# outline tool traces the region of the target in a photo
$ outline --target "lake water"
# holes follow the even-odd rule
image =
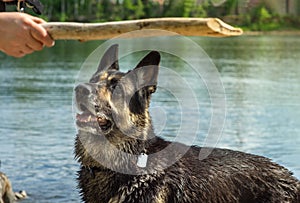
[[[79,167],[73,157],[73,145],[76,132],[72,112],[72,98],[74,83],[82,64],[90,53],[103,42],[99,41],[83,43],[66,41],[59,41],[54,48],[44,50],[21,59],[16,59],[0,54],[0,113],[1,117],[0,128],[0,159],[2,163],[1,170],[9,176],[15,190],[26,190],[29,196],[23,203],[70,202],[81,202],[76,187],[76,172]],[[294,172],[295,176],[300,178],[300,70],[299,66],[300,58],[300,36],[244,36],[236,38],[191,38],[206,51],[218,69],[226,94],[226,119],[222,134],[218,142],[217,147],[228,148],[266,156],[283,165]],[[178,107],[176,98],[161,88],[153,99],[153,104],[162,108],[152,108],[152,112],[164,115],[162,121],[154,115],[154,123],[158,129],[158,133],[168,139],[173,140],[178,127],[186,117],[180,117],[177,111],[185,111]],[[175,71],[185,76],[194,87],[195,94],[199,104],[202,128],[197,133],[197,138],[194,144],[202,144],[211,114],[209,95],[205,89],[205,84],[198,84],[199,80],[194,80],[195,75],[184,71],[178,67],[181,63],[172,61],[172,57],[162,55],[162,64],[167,67],[174,67]],[[137,63],[135,58],[123,63]],[[168,75],[163,75],[160,80],[168,80]],[[188,119],[193,120],[195,114],[191,113]],[[182,48],[188,54],[191,50]],[[192,60],[201,60],[196,57]]]

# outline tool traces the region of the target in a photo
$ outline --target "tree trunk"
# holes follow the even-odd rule
[[[79,12],[78,10],[79,8],[78,0],[74,0],[74,19],[77,20],[78,20],[78,19],[79,14],[78,16]]]

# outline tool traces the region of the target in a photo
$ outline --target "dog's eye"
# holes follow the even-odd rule
[[[116,78],[112,78],[109,82],[109,84],[110,88],[115,89],[115,87],[116,87],[118,83],[118,79]]]

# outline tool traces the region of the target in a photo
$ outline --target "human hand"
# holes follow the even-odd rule
[[[16,57],[22,57],[33,52],[42,50],[45,46],[49,47],[54,46],[54,42],[51,38],[47,32],[40,24],[46,22],[41,19],[24,13],[12,12],[6,12],[4,13],[0,13],[0,50],[9,55]]]

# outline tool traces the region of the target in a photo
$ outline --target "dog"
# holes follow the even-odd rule
[[[91,77],[89,82],[75,87],[75,101],[78,111],[76,118],[76,123],[78,131],[75,141],[75,157],[81,165],[78,174],[78,184],[83,202],[92,203],[177,203],[201,203],[300,203],[300,182],[294,177],[290,171],[266,158],[259,156],[227,149],[212,149],[195,146],[187,146],[180,143],[167,141],[155,135],[148,109],[151,96],[156,90],[160,59],[160,52],[152,51],[145,56],[134,69],[125,73],[119,71],[118,56],[118,45],[116,44],[108,48],[100,61],[98,69]],[[201,149],[212,151],[204,160],[199,160],[199,153]]]
[[[17,199],[18,200],[26,199],[27,195],[25,191],[16,192],[14,193],[12,189],[11,183],[8,178],[4,173],[0,172],[0,203],[15,203]]]

